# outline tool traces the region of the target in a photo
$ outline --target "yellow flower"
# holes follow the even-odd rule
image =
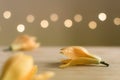
[[[32,37],[28,35],[20,35],[22,36],[18,36],[13,42],[10,47],[11,49],[11,50],[15,51],[22,50],[31,50],[39,47],[40,45],[41,44],[36,42],[36,37]]]
[[[86,65],[99,64],[103,64],[107,66],[109,66],[109,64],[108,64],[103,61],[102,60],[101,58],[88,52],[87,49],[84,48],[79,46],[72,46],[64,48],[61,49],[61,53],[67,57],[68,59],[63,60],[61,61],[62,65],[59,66],[62,68],[64,68],[69,66],[80,65]]]
[[[46,80],[52,77],[53,76],[55,75],[52,75],[48,74],[50,75],[46,77],[45,74],[40,74],[36,75],[37,70],[37,66],[33,64],[35,63],[34,62],[32,56],[29,56],[22,53],[19,53],[15,54],[6,61],[3,67],[3,69],[2,73],[0,77],[0,80]],[[42,78],[42,79],[38,77],[41,76]],[[51,73],[55,74],[52,72],[51,72]]]

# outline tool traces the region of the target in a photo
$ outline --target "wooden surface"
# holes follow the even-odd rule
[[[35,64],[37,64],[39,68],[39,73],[41,73],[45,71],[53,71],[57,74],[50,80],[68,80],[66,79],[71,80],[120,80],[120,51],[120,47],[84,47],[86,48],[92,53],[102,57],[102,59],[109,63],[110,65],[109,67],[97,66],[76,66],[70,67],[63,69],[58,68],[60,60],[64,59],[65,57],[63,55],[59,54],[60,48],[63,48],[61,47],[42,47],[33,51],[29,51],[25,52],[26,54],[31,55],[33,56],[35,60]],[[0,47],[0,70],[2,66],[3,65],[5,60],[11,55],[14,53],[12,52],[5,52],[1,51],[6,47]]]

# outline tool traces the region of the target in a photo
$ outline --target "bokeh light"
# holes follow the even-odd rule
[[[82,15],[78,14],[77,13],[74,17],[75,22],[81,22],[83,18]]]
[[[17,31],[20,32],[24,32],[25,30],[25,26],[23,24],[19,24],[17,27]]]
[[[116,17],[116,19],[115,17],[113,21],[115,25],[120,25],[120,18],[119,17]]]
[[[54,22],[58,21],[58,17],[59,18],[57,14],[55,13],[54,13],[50,15],[50,20]]]
[[[97,25],[98,24],[94,21],[90,21],[88,25],[90,29],[96,29]]]
[[[104,21],[107,19],[107,15],[104,13],[99,13],[98,16],[99,20]]]
[[[42,20],[40,23],[41,27],[43,28],[47,28],[49,26],[49,22],[46,20]]]
[[[35,19],[36,18],[32,15],[28,15],[26,18],[27,22],[29,23],[33,23]]]
[[[12,18],[11,17],[11,12],[10,11],[6,11],[3,13],[3,17],[6,19]]]
[[[68,19],[67,18],[64,22],[64,26],[68,28],[70,28],[73,24],[72,20]]]

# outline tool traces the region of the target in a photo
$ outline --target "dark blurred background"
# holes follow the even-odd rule
[[[36,36],[39,42],[41,42],[41,45],[46,46],[57,46],[74,45],[93,46],[120,46],[120,35],[119,37],[120,31],[120,0],[0,0],[0,45],[8,45],[18,36],[24,34],[28,34],[34,36]],[[107,16],[106,20],[102,21],[98,18],[99,13],[105,13]],[[21,28],[17,28],[19,24],[21,24],[25,26],[25,30],[24,30],[20,32]],[[89,21],[93,21],[97,23],[96,24],[91,26],[89,26]],[[76,14],[78,14],[78,22],[76,22],[75,17]],[[31,19],[29,21],[25,18],[29,15],[33,16],[29,18],[27,19]],[[42,28],[41,21],[43,21],[43,26],[47,26],[47,28]],[[50,17],[53,13],[57,15],[53,16],[53,21]],[[65,23],[65,20],[69,21]],[[69,26],[66,27],[65,24]]]

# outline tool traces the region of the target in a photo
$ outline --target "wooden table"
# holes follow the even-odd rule
[[[35,64],[37,64],[39,68],[39,73],[41,73],[45,71],[53,71],[57,74],[50,80],[120,80],[120,47],[84,47],[86,48],[92,53],[98,55],[102,57],[103,59],[104,60],[110,64],[110,66],[109,67],[95,66],[77,66],[69,67],[64,69],[60,69],[58,66],[60,65],[59,61],[65,58],[63,55],[59,54],[59,52],[62,47],[42,47],[33,51],[31,51],[23,52],[29,55],[31,55],[33,56],[35,60]],[[0,47],[0,70],[2,66],[3,65],[5,60],[11,55],[14,53],[12,52],[5,52],[1,51],[6,47]]]

